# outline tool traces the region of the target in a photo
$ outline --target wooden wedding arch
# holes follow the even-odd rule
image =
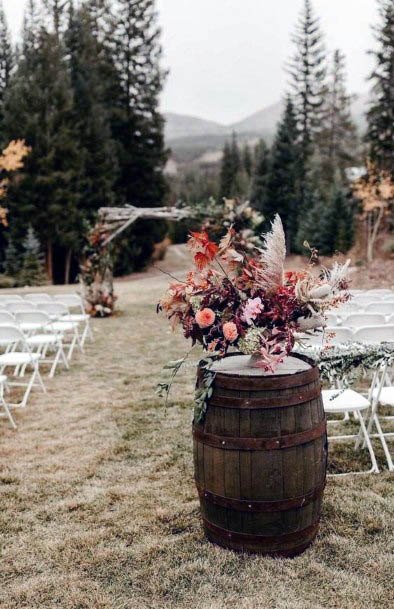
[[[178,221],[192,216],[190,209],[186,208],[164,207],[145,208],[128,205],[124,207],[103,207],[99,209],[97,222],[88,235],[88,246],[86,250],[84,261],[81,266],[80,280],[82,294],[87,312],[94,316],[107,316],[112,314],[116,300],[113,283],[113,263],[110,248],[112,242],[136,221],[142,219]]]

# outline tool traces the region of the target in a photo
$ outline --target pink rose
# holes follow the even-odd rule
[[[214,323],[215,319],[215,314],[213,310],[209,308],[205,308],[196,312],[195,318],[196,322],[200,328],[206,328],[210,326]]]
[[[227,322],[223,324],[223,333],[225,338],[230,342],[234,342],[238,337],[238,331],[235,323],[231,322]]]
[[[252,322],[263,309],[264,307],[260,297],[257,297],[253,299],[248,299],[244,307],[243,312],[241,319],[249,325],[252,325]]]

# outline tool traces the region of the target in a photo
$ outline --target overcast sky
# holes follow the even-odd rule
[[[170,71],[162,98],[162,110],[194,115],[224,123],[234,122],[278,100],[285,90],[287,78],[283,68],[292,49],[290,36],[303,0],[157,0],[164,52],[164,64]],[[366,78],[371,68],[371,58],[365,53],[374,43],[370,25],[377,21],[377,0],[313,0],[315,11],[320,17],[328,49],[340,48],[345,52],[348,64],[349,87],[352,92],[366,92],[368,88]],[[15,38],[20,30],[25,0],[2,0],[10,25]]]

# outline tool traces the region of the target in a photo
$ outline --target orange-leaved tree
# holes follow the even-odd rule
[[[354,195],[361,203],[361,218],[364,222],[366,226],[367,244],[367,261],[372,263],[374,256],[374,251],[377,238],[379,234],[385,227],[385,217],[389,216],[392,211],[394,200],[394,183],[389,172],[377,168],[375,164],[367,162],[367,174],[354,183],[353,190]]]
[[[24,140],[12,140],[0,154],[0,198],[5,198],[9,181],[8,174],[23,168],[23,159],[28,155],[31,150],[26,144]],[[0,205],[0,223],[4,226],[8,226],[8,222],[7,217],[8,211],[6,207]]]

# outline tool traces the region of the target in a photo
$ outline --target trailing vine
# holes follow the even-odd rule
[[[194,421],[197,423],[202,423],[206,414],[209,400],[213,392],[213,383],[216,375],[211,369],[211,367],[214,362],[214,358],[207,358],[200,361],[199,366],[204,370],[201,382],[197,384],[195,392],[194,415]]]

